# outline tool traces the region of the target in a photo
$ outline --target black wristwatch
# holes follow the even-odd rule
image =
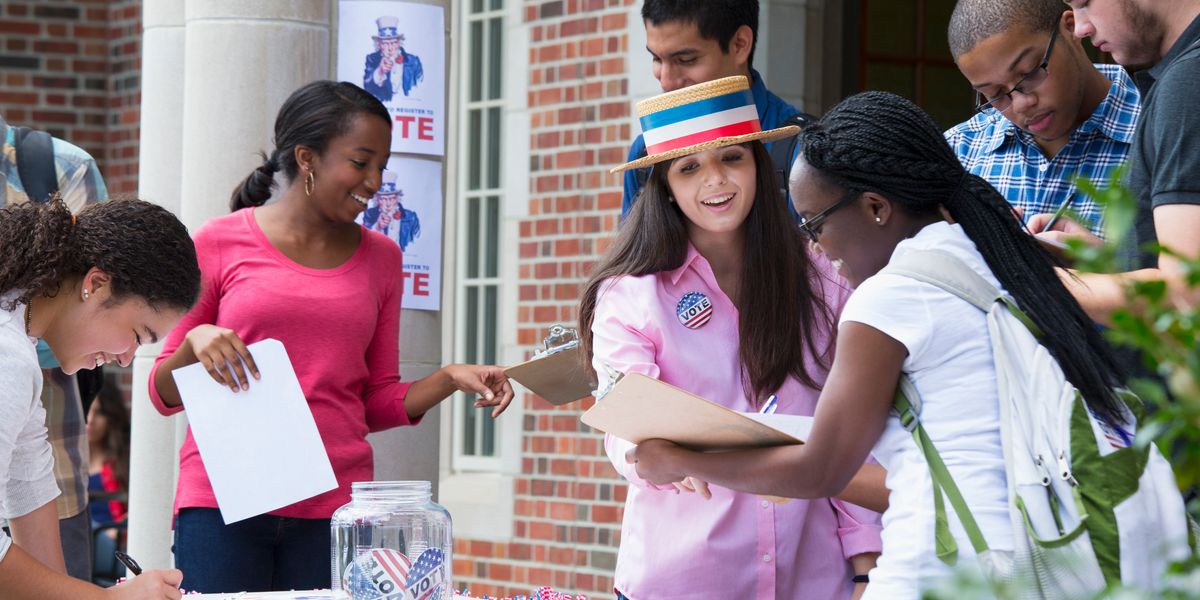
[[[869,583],[869,576],[866,574],[859,574],[853,576],[852,580],[854,584],[863,583]]]

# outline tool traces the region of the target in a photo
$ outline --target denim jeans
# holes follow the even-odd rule
[[[182,588],[203,593],[278,591],[322,589],[330,588],[330,520],[290,518],[262,515],[225,525],[218,509],[189,508],[180,510],[175,522],[174,552],[176,565],[184,574]]]

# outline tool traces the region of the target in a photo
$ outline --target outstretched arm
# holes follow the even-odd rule
[[[810,439],[803,445],[714,453],[693,452],[663,440],[649,440],[629,452],[627,459],[635,464],[639,476],[653,483],[669,483],[690,476],[743,492],[798,498],[816,498],[839,495],[860,470],[871,449],[884,430],[907,350],[900,342],[867,325],[848,321],[840,327],[835,361],[818,404]],[[870,506],[886,506],[886,488],[877,490],[876,501],[861,503]]]

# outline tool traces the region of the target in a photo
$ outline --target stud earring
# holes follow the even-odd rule
[[[83,298],[85,301],[89,299],[90,295],[90,293],[88,289],[84,288],[82,291]]]
[[[880,225],[882,225],[882,222],[881,217],[876,216],[875,218],[875,222]]]

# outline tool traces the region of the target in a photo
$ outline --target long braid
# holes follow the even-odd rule
[[[1097,329],[1059,279],[1055,270],[1056,262],[1015,219],[1008,203],[987,181],[966,172],[931,118],[910,101],[890,93],[868,92],[849,97],[801,134],[806,162],[849,192],[874,192],[884,196],[915,216],[930,214],[943,206],[971,239],[998,280],[1045,334],[1040,341],[1059,362],[1067,379],[1079,389],[1091,408],[1111,419],[1121,414],[1120,401],[1110,388],[1123,382],[1123,372]]]

